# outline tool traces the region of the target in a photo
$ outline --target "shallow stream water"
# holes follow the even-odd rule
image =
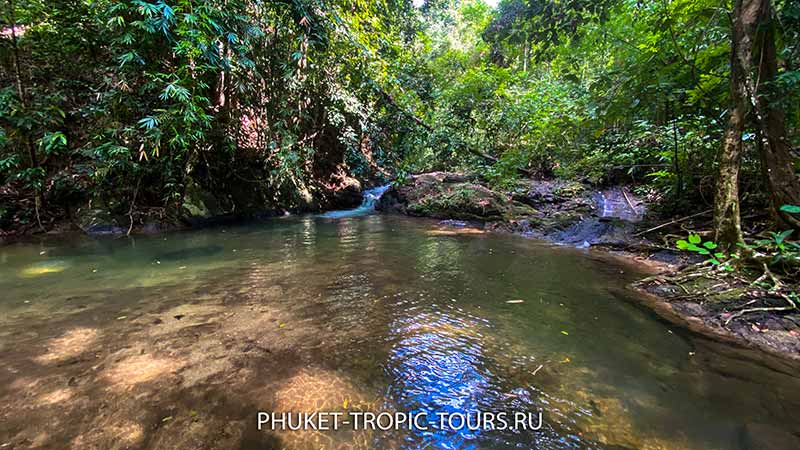
[[[88,239],[0,246],[0,444],[8,448],[242,448],[487,448],[729,449],[790,448],[800,432],[800,380],[796,374],[754,362],[748,352],[702,339],[662,320],[641,305],[626,285],[642,276],[636,268],[612,257],[517,237],[438,228],[435,223],[390,216],[372,215],[346,218],[294,217],[241,226],[127,239]],[[474,430],[440,427],[435,420],[427,430],[270,432],[255,429],[256,411],[294,412],[315,410],[438,413],[518,412],[543,413],[541,430]]]

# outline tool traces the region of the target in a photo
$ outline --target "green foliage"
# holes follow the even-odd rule
[[[719,252],[713,252],[717,249],[717,245],[711,241],[703,241],[702,237],[696,234],[690,234],[686,240],[678,240],[676,243],[676,247],[681,250],[693,252],[704,256],[714,265],[720,265],[722,260],[726,258],[726,254]]]
[[[441,23],[429,23],[419,58],[425,64],[407,64],[417,76],[399,76],[408,94],[402,99],[415,110],[422,111],[433,131],[403,136],[409,167],[424,170],[448,168],[478,170],[498,184],[510,184],[520,168],[544,175],[585,178],[598,182],[632,181],[649,185],[666,198],[696,202],[695,191],[710,199],[716,156],[723,131],[728,102],[729,24],[718,3],[710,0],[653,2],[608,1],[598,2],[527,2],[512,0],[502,2],[494,12],[468,2],[442,9],[442,23],[452,23],[453,34],[441,33]],[[758,171],[753,158],[746,159],[745,173]],[[423,87],[403,80],[431,80]],[[475,155],[485,153],[497,159],[497,163]],[[465,38],[481,24],[486,24],[481,32]]]
[[[255,2],[248,0],[101,0],[90,2],[18,0],[12,13],[19,32],[15,41],[5,31],[0,41],[3,85],[0,89],[0,178],[26,196],[25,190],[43,190],[44,196],[74,201],[100,198],[126,212],[134,197],[152,207],[179,208],[189,184],[196,183],[236,203],[243,190],[251,197],[246,205],[304,207],[347,177],[371,178],[384,170],[399,175],[431,170],[477,171],[498,186],[511,186],[521,171],[602,182],[632,181],[679,206],[708,200],[728,107],[730,26],[726,10],[716,0],[501,1],[496,9],[481,0],[427,1],[418,9],[410,1],[294,0]],[[800,38],[800,12],[795,2],[775,2],[781,63],[778,76],[769,91],[786,112],[790,140],[800,144]],[[761,170],[755,154],[756,139],[747,139],[742,182]]]
[[[769,232],[770,239],[761,239],[754,241],[754,243],[745,247],[752,252],[755,258],[769,258],[769,265],[778,265],[782,263],[796,263],[800,262],[800,244],[788,240],[789,236],[795,231],[790,229],[779,232]]]
[[[272,204],[289,207],[308,203],[317,192],[339,182],[342,176],[370,177],[379,166],[390,166],[399,159],[388,127],[396,125],[397,111],[385,107],[378,91],[393,92],[391,66],[408,58],[407,45],[416,33],[417,13],[409,2],[390,0],[367,2],[312,0],[257,2],[245,0],[134,0],[82,2],[23,0],[15,2],[16,42],[4,31],[0,46],[4,85],[0,91],[0,177],[20,190],[43,189],[45,198],[68,201],[95,198],[126,213],[133,198],[152,207],[179,207],[189,183],[195,181],[227,198],[240,190],[229,178],[249,180],[249,200],[234,200],[265,209]],[[6,78],[18,68],[22,79]]]

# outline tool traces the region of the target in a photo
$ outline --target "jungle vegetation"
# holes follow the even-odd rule
[[[714,242],[732,252],[742,240],[741,218],[746,211],[769,211],[776,230],[796,227],[798,219],[786,205],[800,205],[800,187],[796,174],[796,149],[800,140],[800,2],[787,0],[500,0],[494,4],[471,0],[2,0],[0,52],[0,224],[4,228],[43,228],[89,201],[137,220],[180,210],[193,191],[211,191],[241,210],[275,207],[310,209],[325,207],[332,191],[356,180],[365,182],[433,170],[476,171],[501,188],[522,176],[561,177],[596,183],[628,183],[650,196],[666,214],[714,209]]]

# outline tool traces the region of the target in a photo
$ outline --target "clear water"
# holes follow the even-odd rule
[[[753,362],[750,353],[693,336],[653,316],[625,286],[642,275],[634,268],[611,257],[511,236],[461,233],[436,228],[434,223],[378,214],[337,219],[321,217],[286,218],[246,226],[116,240],[75,240],[0,247],[0,443],[15,448],[462,448],[743,449],[767,435],[773,448],[787,447],[800,430],[800,380],[789,370]],[[503,431],[438,429],[364,432],[271,432],[254,430],[256,411],[308,411],[327,410],[461,412],[542,412],[544,425],[540,431]]]

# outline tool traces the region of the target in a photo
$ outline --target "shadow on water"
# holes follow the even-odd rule
[[[14,246],[0,249],[0,288],[5,294],[0,304],[0,443],[16,448],[88,449],[127,448],[432,448],[463,449],[544,448],[748,449],[771,436],[767,448],[794,448],[800,427],[786,418],[800,413],[797,375],[773,370],[742,356],[741,350],[700,339],[661,320],[639,306],[625,285],[639,276],[630,266],[590,253],[508,236],[435,234],[427,222],[373,215],[354,217],[303,217],[255,225],[136,239],[135,243],[93,249],[76,242],[63,247]],[[267,432],[254,429],[258,410],[278,412],[347,411],[450,413],[543,413],[542,430],[455,429],[432,422],[429,430]]]

